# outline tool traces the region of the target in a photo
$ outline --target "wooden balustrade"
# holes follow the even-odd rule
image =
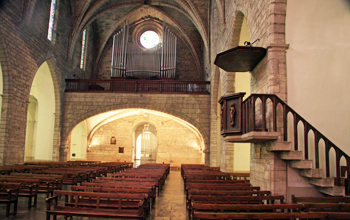
[[[344,179],[347,196],[350,192],[350,183],[349,179],[350,167],[350,157],[327,138],[319,131],[309,123],[278,97],[276,95],[268,94],[251,94],[243,103],[243,124],[242,128],[243,134],[255,131],[265,131],[282,132],[284,141],[293,140],[294,150],[302,150],[304,153],[304,159],[308,160],[309,159],[314,158],[315,162],[315,168],[320,168],[320,162],[323,163],[321,167],[326,170],[326,177],[331,177],[330,165],[331,161],[335,161],[336,176],[335,179],[335,185],[341,186],[342,179]],[[304,146],[299,146],[298,131],[298,125],[301,121],[303,125],[303,130],[304,132],[303,137]],[[311,131],[314,135],[314,150],[309,150],[309,134]],[[324,156],[325,160],[320,160],[320,143],[323,139],[325,148]],[[341,159],[344,158],[346,162],[346,167],[342,169],[347,173],[347,177],[341,176]],[[293,138],[288,138],[288,128],[292,125]],[[291,114],[293,121],[288,123],[288,115]],[[335,153],[334,158],[331,158],[331,153],[329,152],[333,149]],[[282,123],[277,119],[282,117]],[[312,151],[314,155],[310,155]]]
[[[180,94],[210,94],[210,82],[204,81],[187,81],[165,80],[133,80],[123,79],[125,80],[117,79],[104,80],[102,79],[66,79],[66,92],[99,92],[132,93],[157,93]]]

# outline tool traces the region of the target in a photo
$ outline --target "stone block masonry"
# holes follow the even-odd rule
[[[61,152],[69,150],[69,135],[75,126],[82,121],[92,116],[109,111],[125,109],[148,109],[163,112],[179,118],[193,125],[201,134],[203,138],[205,149],[209,149],[210,129],[210,95],[193,95],[185,94],[181,95],[165,94],[126,94],[104,93],[66,93],[65,95],[63,121]],[[64,153],[60,159],[66,161],[67,153]],[[209,163],[209,154],[207,152],[205,161]]]

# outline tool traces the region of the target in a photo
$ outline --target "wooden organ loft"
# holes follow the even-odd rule
[[[177,40],[177,36],[163,23],[161,40],[156,46],[148,49],[138,44],[129,42],[129,27],[128,23],[116,34],[113,37],[113,44],[111,70],[111,79],[66,79],[66,92],[108,92],[131,93],[157,93],[180,94],[210,94],[210,82],[204,81],[183,81],[175,80],[176,76],[176,58],[177,54],[176,50]]]

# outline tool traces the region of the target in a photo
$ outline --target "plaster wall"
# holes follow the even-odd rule
[[[350,77],[349,73],[350,65],[349,59],[350,55],[350,43],[349,39],[350,33],[350,2],[343,0],[294,0],[288,2],[287,6],[286,29],[286,43],[290,44],[287,54],[288,90],[288,104],[336,145],[348,154],[350,154],[350,140],[344,137],[345,132],[350,130],[350,117],[348,117],[350,109],[350,102],[348,102],[350,92],[349,85]]]
[[[71,143],[70,156],[70,160],[84,160],[86,159],[87,143],[87,129],[86,122],[84,121],[80,123],[73,129],[71,137]]]
[[[52,160],[53,144],[55,117],[55,95],[52,78],[48,64],[45,62],[39,69],[33,81],[33,84],[31,89],[31,93],[37,100],[37,112],[36,129],[35,146],[34,159],[45,160]]]

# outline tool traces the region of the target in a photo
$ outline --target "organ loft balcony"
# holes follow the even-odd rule
[[[210,95],[210,82],[206,81],[180,81],[177,72],[177,58],[181,55],[177,53],[177,36],[168,28],[164,21],[160,34],[153,31],[146,31],[142,33],[140,39],[137,43],[130,41],[129,34],[129,24],[127,21],[125,26],[113,36],[113,44],[111,64],[111,74],[110,79],[66,79],[66,92],[83,92],[116,93],[155,93],[178,94],[205,94]],[[205,74],[200,71],[199,74]]]

